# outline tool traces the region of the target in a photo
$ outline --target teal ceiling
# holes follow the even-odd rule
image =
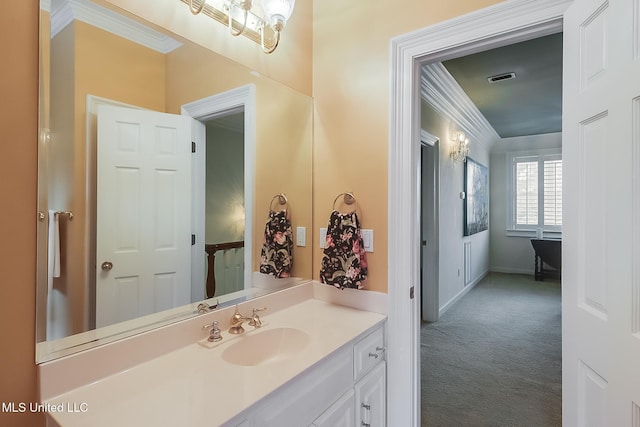
[[[502,138],[558,132],[562,131],[562,33],[559,33],[446,61],[442,63],[498,134]],[[488,81],[488,77],[515,72],[516,78],[492,83]]]

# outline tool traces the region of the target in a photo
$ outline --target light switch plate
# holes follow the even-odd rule
[[[296,245],[300,247],[305,247],[306,245],[306,227],[296,227]]]
[[[362,229],[361,231],[363,240],[364,248],[366,252],[374,252],[374,234],[372,229]]]
[[[320,238],[319,240],[320,248],[324,248],[325,246],[326,240],[327,228],[320,228]]]

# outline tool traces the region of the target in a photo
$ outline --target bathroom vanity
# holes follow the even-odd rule
[[[310,282],[240,304],[237,309],[245,316],[250,316],[253,308],[268,307],[260,313],[263,327],[255,328],[244,323],[245,333],[236,335],[227,332],[234,307],[219,310],[151,332],[99,347],[40,365],[41,399],[47,408],[49,425],[70,426],[153,426],[157,425],[206,426],[386,426],[386,295],[373,292],[335,289],[325,285]],[[209,331],[204,327],[217,320],[223,339],[217,342],[208,341]],[[157,355],[142,361],[136,359],[136,353],[148,351],[157,347]],[[177,348],[171,349],[166,345],[174,340]]]

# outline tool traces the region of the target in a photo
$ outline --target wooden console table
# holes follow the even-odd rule
[[[216,290],[215,267],[215,255],[217,251],[223,251],[233,249],[244,248],[244,241],[233,241],[235,242],[230,242],[211,244],[205,244],[205,250],[208,255],[208,272],[206,282],[206,293],[208,299],[214,297]]]
[[[536,281],[543,281],[545,277],[553,277],[560,278],[562,265],[562,241],[558,239],[531,239],[531,243],[535,252],[534,261],[535,270],[534,271],[534,277]],[[553,269],[544,269],[545,264],[551,267]]]

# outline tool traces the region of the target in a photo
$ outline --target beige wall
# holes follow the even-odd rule
[[[362,227],[374,230],[374,253],[368,253],[369,279],[365,288],[385,292],[388,288],[387,247],[388,153],[390,70],[390,38],[493,4],[496,0],[468,0],[453,2],[426,0],[407,0],[400,5],[396,0],[381,0],[374,2],[351,2],[346,7],[343,0],[323,0],[314,2],[313,75],[313,92],[315,104],[314,139],[314,238],[318,238],[318,228],[326,226],[335,196],[344,191],[354,191],[363,213]],[[317,278],[322,252],[314,251],[314,278]]]
[[[34,343],[35,331],[34,305],[35,301],[36,207],[36,191],[38,92],[38,3],[33,1],[4,3],[0,15],[0,54],[4,65],[0,71],[0,169],[2,173],[0,188],[3,209],[0,209],[0,269],[2,276],[0,283],[0,340],[3,344],[0,359],[0,402],[33,402],[36,398],[35,347]],[[43,424],[43,416],[36,414],[9,414],[0,412],[0,425],[33,427]]]

